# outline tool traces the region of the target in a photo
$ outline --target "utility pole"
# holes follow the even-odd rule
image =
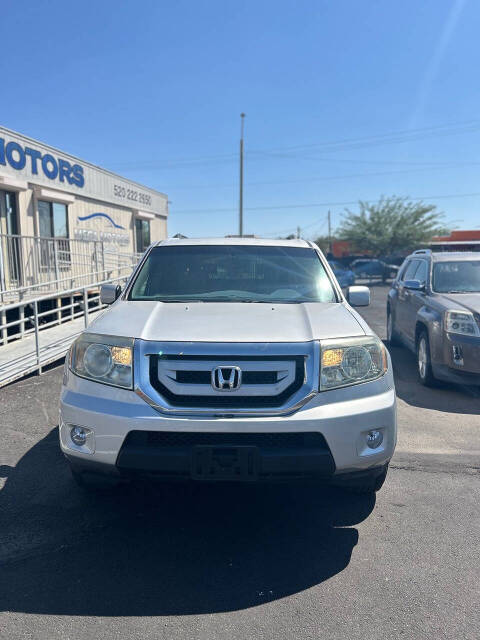
[[[329,253],[332,253],[332,244],[331,225],[331,213],[329,209],[328,211],[328,241]]]
[[[242,237],[243,235],[243,186],[244,144],[244,123],[245,113],[240,113],[241,121],[241,127],[240,150],[240,173],[239,196],[239,236]]]
[[[300,226],[297,226],[297,238],[298,240],[301,236],[301,230]]]

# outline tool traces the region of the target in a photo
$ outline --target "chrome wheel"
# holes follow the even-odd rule
[[[418,349],[418,365],[419,375],[423,381],[426,377],[427,367],[428,363],[427,356],[427,347],[426,342],[424,337],[422,337],[419,342]]]

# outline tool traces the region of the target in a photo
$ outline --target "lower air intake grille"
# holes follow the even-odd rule
[[[314,432],[282,433],[227,433],[197,432],[167,432],[145,431],[132,431],[128,435],[123,446],[134,445],[144,445],[157,448],[181,448],[198,445],[227,446],[257,446],[263,449],[320,449],[329,450],[323,435]]]

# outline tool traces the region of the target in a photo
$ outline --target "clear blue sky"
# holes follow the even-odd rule
[[[335,227],[347,202],[378,199],[383,194],[422,196],[434,203],[460,228],[480,228],[480,116],[479,45],[480,3],[475,0],[192,0],[150,1],[89,0],[72,4],[58,1],[2,0],[2,52],[0,56],[0,123],[168,194],[171,201],[169,233],[182,232],[187,235],[222,235],[237,230],[239,113],[246,111],[245,231],[265,235],[286,234],[299,225],[307,238],[326,231],[325,218],[330,207]]]

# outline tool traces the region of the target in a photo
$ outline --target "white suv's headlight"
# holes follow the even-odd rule
[[[69,366],[74,374],[97,382],[131,389],[133,385],[133,339],[121,337],[84,333],[72,345],[69,357]]]
[[[452,333],[471,336],[480,336],[480,329],[472,313],[468,311],[446,311],[444,321],[444,325],[445,331]]]
[[[386,350],[382,342],[375,336],[367,336],[365,337],[321,341],[321,350],[320,391],[357,384],[377,379],[386,373],[388,363]]]

